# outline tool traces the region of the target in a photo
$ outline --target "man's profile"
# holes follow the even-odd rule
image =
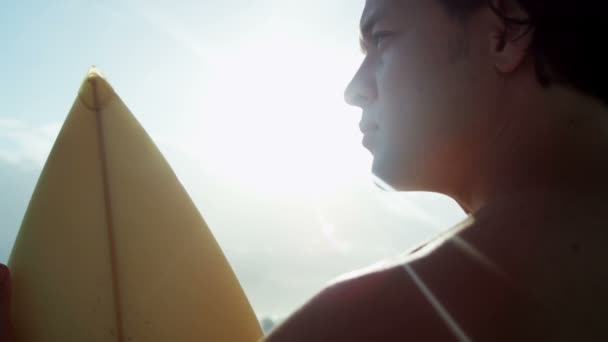
[[[367,0],[361,19],[361,47],[366,56],[345,92],[346,102],[363,110],[360,128],[364,135],[363,145],[373,154],[373,173],[395,191],[432,191],[453,197],[471,217],[446,235],[413,253],[407,263],[335,283],[317,295],[269,335],[266,341],[576,341],[608,339],[603,317],[608,317],[608,269],[604,264],[608,232],[608,89],[605,85],[607,54],[603,52],[606,6],[601,1],[531,0]],[[0,341],[8,330],[8,286],[2,286],[0,276]]]
[[[599,340],[608,336],[603,325],[608,313],[606,252],[608,213],[608,92],[605,86],[605,54],[601,45],[605,29],[602,18],[606,6],[598,2],[520,0],[367,0],[361,20],[361,44],[366,57],[345,92],[347,102],[362,109],[361,131],[365,134],[363,144],[374,154],[373,173],[397,191],[432,191],[450,195],[472,216],[452,232],[452,236],[413,255],[408,263],[340,282],[325,289],[270,335],[268,341],[448,341]]]

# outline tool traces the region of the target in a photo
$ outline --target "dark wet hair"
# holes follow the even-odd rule
[[[502,1],[480,0],[438,0],[454,16],[464,17],[487,5],[509,25],[524,25],[528,27],[527,34],[533,35],[529,49],[535,61],[537,77],[542,86],[549,86],[554,83],[568,86],[601,100],[604,104],[608,105],[608,89],[605,85],[608,81],[608,53],[604,46],[608,29],[607,11],[608,4],[601,0],[514,0],[529,14],[527,19],[509,17],[501,10],[501,6],[492,6]]]

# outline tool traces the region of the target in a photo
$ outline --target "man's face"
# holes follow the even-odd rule
[[[489,76],[493,71],[484,61],[485,41],[484,32],[475,28],[475,18],[464,20],[450,16],[438,2],[433,0],[368,0],[361,21],[362,36],[367,52],[363,63],[346,90],[345,97],[348,102],[363,109],[361,128],[365,133],[363,144],[370,149],[374,157],[372,172],[397,190],[416,190],[449,192],[460,185],[470,175],[478,148],[488,127],[485,120],[491,95],[488,85]]]

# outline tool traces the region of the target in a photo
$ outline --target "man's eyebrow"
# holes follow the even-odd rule
[[[360,35],[359,39],[360,49],[363,54],[367,54],[368,48],[368,42],[371,36],[371,31],[376,24],[386,13],[386,7],[383,5],[377,5],[371,10],[365,10],[362,16],[360,24]]]
[[[372,10],[364,12],[360,24],[360,31],[362,37],[366,37],[370,36],[372,29],[381,17],[383,17],[386,13],[386,6],[382,5],[376,5]]]

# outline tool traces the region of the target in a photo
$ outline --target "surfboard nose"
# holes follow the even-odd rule
[[[203,217],[157,146],[97,68],[90,68],[41,173],[9,258],[12,280],[12,301],[11,316],[16,335],[21,342],[48,342],[207,341],[251,342],[260,340],[262,333],[255,314],[233,270]]]
[[[78,96],[81,102],[88,108],[94,111],[101,111],[115,94],[113,89],[107,81],[100,70],[96,66],[91,66],[88,70],[83,83],[82,84]]]

